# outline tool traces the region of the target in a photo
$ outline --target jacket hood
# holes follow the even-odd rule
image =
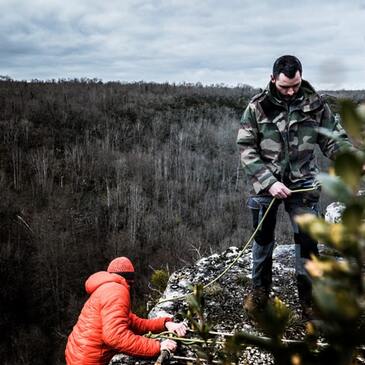
[[[86,281],[85,284],[86,293],[91,294],[98,288],[102,285],[108,283],[117,283],[126,286],[128,289],[129,287],[125,279],[117,274],[106,272],[108,271],[103,271],[92,274]]]

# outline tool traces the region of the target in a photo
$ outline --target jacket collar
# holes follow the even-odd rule
[[[319,108],[323,105],[323,101],[315,90],[309,82],[305,80],[302,80],[302,83],[296,97],[290,104],[292,106],[303,111],[304,113],[308,113],[313,111]],[[287,108],[287,104],[280,96],[273,83],[270,81],[265,90],[265,93],[271,102],[275,105],[282,107],[286,109]]]

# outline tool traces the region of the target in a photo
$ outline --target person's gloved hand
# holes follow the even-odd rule
[[[177,323],[169,321],[170,322],[166,322],[165,326],[168,331],[173,332],[180,337],[186,336],[185,335],[187,331],[187,327],[184,322]]]
[[[163,352],[161,351],[166,350],[170,352],[174,352],[176,350],[177,344],[175,341],[167,339],[167,340],[162,341],[160,344],[160,352]]]

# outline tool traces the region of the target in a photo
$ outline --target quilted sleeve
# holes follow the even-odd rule
[[[131,356],[152,357],[157,356],[160,352],[160,344],[158,340],[145,338],[136,334],[129,328],[130,298],[128,289],[119,285],[114,285],[103,297],[100,310],[102,325],[102,334],[104,343],[117,351]]]
[[[172,321],[172,318],[168,317],[164,317],[152,319],[143,319],[131,312],[129,315],[130,319],[130,325],[133,332],[140,334],[144,334],[148,332],[157,333],[161,332],[166,330],[165,325],[166,321]]]

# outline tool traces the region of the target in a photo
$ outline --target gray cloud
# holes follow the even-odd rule
[[[286,53],[295,54],[302,60],[304,67],[304,77],[308,79],[318,88],[365,88],[365,28],[363,24],[365,9],[363,0],[354,0],[351,5],[345,0],[304,1],[293,6],[289,0],[279,2],[272,0],[259,2],[232,0],[225,2],[210,0],[198,2],[194,0],[163,0],[159,1],[119,0],[100,1],[96,0],[63,1],[59,0],[34,0],[30,2],[19,0],[0,0],[0,74],[6,74],[16,79],[94,77],[110,80],[133,81],[139,80],[154,81],[220,83],[230,84],[245,83],[261,87],[267,83],[274,58]]]

